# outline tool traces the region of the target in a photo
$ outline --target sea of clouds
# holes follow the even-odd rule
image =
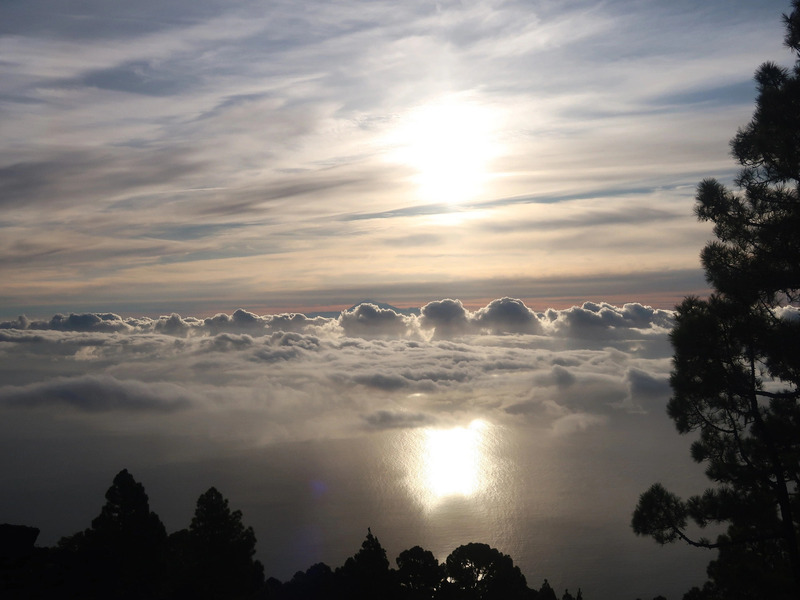
[[[188,525],[196,496],[215,484],[257,530],[260,556],[269,574],[284,578],[321,560],[335,567],[356,551],[370,524],[392,556],[418,543],[442,559],[458,544],[482,540],[510,553],[535,585],[545,576],[562,585],[582,585],[600,597],[622,589],[631,597],[676,592],[702,582],[704,563],[689,549],[664,549],[633,535],[628,524],[639,493],[658,480],[683,495],[703,490],[702,469],[690,462],[689,441],[677,435],[665,412],[672,352],[669,339],[674,313],[636,303],[620,306],[589,302],[563,310],[534,311],[517,299],[500,298],[473,312],[452,298],[431,302],[413,313],[364,302],[332,318],[299,314],[258,315],[242,310],[206,318],[168,315],[157,318],[132,318],[109,313],[56,315],[44,321],[23,317],[0,323],[0,468],[0,513],[8,521],[41,527],[41,544],[50,544],[89,525],[115,472],[127,467],[146,486],[153,507],[171,531]],[[465,427],[478,418],[490,426],[495,487],[480,497],[448,500],[431,512],[414,497],[413,446],[426,430]]]
[[[202,319],[174,314],[156,319],[123,317],[115,314],[59,314],[48,320],[17,319],[0,323],[0,405],[5,410],[59,410],[80,413],[159,413],[159,422],[213,411],[219,424],[228,420],[232,436],[263,444],[279,440],[345,436],[376,429],[444,425],[481,417],[500,422],[517,419],[546,421],[555,433],[600,425],[615,412],[661,410],[667,394],[670,350],[667,334],[673,323],[672,312],[632,303],[619,307],[588,302],[568,309],[535,312],[516,299],[502,297],[473,312],[452,298],[428,303],[415,315],[364,303],[342,312],[338,318],[308,317],[302,314],[258,315],[242,310]]]

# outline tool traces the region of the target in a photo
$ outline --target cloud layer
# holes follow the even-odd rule
[[[0,322],[0,447],[9,459],[0,470],[0,511],[11,521],[40,525],[44,544],[85,527],[112,474],[125,466],[144,479],[155,507],[171,530],[185,526],[196,495],[213,483],[241,502],[264,542],[259,548],[271,574],[283,577],[320,560],[336,565],[358,548],[360,529],[379,526],[382,540],[394,553],[418,543],[444,556],[458,543],[480,539],[506,548],[534,581],[542,574],[567,583],[579,574],[585,587],[636,594],[684,589],[702,575],[703,562],[677,551],[668,558],[683,578],[668,580],[664,570],[665,555],[629,533],[628,520],[637,495],[658,477],[678,490],[698,491],[703,473],[689,462],[688,441],[677,436],[663,410],[669,395],[671,312],[639,304],[586,303],[561,310],[533,311],[518,299],[503,297],[471,311],[455,298],[430,302],[413,315],[367,302],[342,312],[338,317],[309,317],[302,314],[260,315],[244,310],[202,318],[172,314],[157,318],[130,318],[111,313],[66,314],[44,319],[19,318]],[[483,422],[494,484],[475,497],[432,504],[419,491],[425,459],[418,451],[429,432],[456,430]],[[595,553],[592,530],[642,572],[649,587],[637,588],[629,570],[599,558],[596,567],[584,562]],[[783,318],[799,318],[797,309],[783,309]]]
[[[0,341],[4,367],[0,403],[8,410],[51,408],[91,413],[122,411],[165,413],[220,410],[222,414],[245,410],[264,420],[282,423],[281,434],[304,439],[320,435],[355,435],[360,428],[415,427],[473,418],[504,419],[519,418],[564,419],[586,414],[603,417],[618,410],[644,410],[651,402],[663,400],[665,373],[665,334],[672,325],[672,313],[633,303],[622,307],[590,303],[564,310],[532,311],[518,299],[500,298],[475,311],[468,311],[459,300],[446,299],[429,303],[415,316],[366,302],[341,313],[338,318],[310,317],[298,313],[262,316],[243,310],[201,319],[174,314],[157,318],[124,318],[113,313],[57,315],[48,320],[17,319],[0,323]],[[586,417],[581,423],[602,422]]]

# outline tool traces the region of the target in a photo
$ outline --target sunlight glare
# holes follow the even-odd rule
[[[415,431],[406,439],[408,479],[413,494],[428,511],[434,508],[447,498],[454,497],[470,497],[491,489],[494,485],[493,477],[496,470],[491,466],[489,424],[481,420],[473,420],[468,426],[445,429],[429,428]]]
[[[496,120],[492,110],[484,105],[456,96],[442,98],[409,111],[391,137],[390,144],[396,148],[392,155],[393,160],[411,166],[416,172],[414,179],[420,196],[424,201],[453,204],[472,199],[478,195],[489,178],[489,161],[499,153],[495,139]]]
[[[425,448],[424,452],[425,476],[428,489],[437,497],[452,495],[469,496],[475,492],[478,484],[480,453],[479,443],[480,439],[480,422],[476,421],[467,428],[462,427],[446,430],[426,430],[425,435]]]

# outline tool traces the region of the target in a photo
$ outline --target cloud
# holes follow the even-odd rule
[[[297,314],[260,315],[243,310],[202,319],[174,314],[156,319],[122,317],[112,313],[61,314],[46,320],[17,319],[0,323],[0,375],[13,386],[4,393],[40,390],[47,402],[80,406],[97,411],[128,406],[171,407],[199,398],[218,399],[257,411],[259,406],[279,407],[293,428],[312,430],[314,421],[360,422],[386,408],[374,404],[390,399],[404,407],[407,413],[429,415],[471,414],[501,419],[521,417],[547,420],[573,413],[612,415],[618,411],[648,409],[663,398],[669,351],[666,326],[672,317],[667,313],[641,305],[591,304],[536,314],[517,299],[500,298],[471,313],[456,299],[429,302],[416,317],[371,304],[359,304],[336,319]],[[156,402],[161,384],[167,387],[180,402]],[[79,383],[86,388],[85,400],[58,389],[76,389]],[[124,392],[138,378],[144,389]],[[104,389],[119,400],[100,401]],[[318,405],[317,395],[332,402]]]
[[[364,416],[364,420],[369,428],[379,430],[401,428],[412,428],[425,426],[431,424],[431,419],[426,414],[399,412],[387,410],[380,410]]]
[[[387,308],[381,308],[371,303],[363,303],[348,310],[342,312],[338,321],[346,335],[354,337],[380,337],[385,336],[402,337],[409,331],[411,318]]]
[[[779,307],[775,309],[776,314],[781,318],[790,321],[796,321],[800,320],[800,307],[788,305],[787,306]]]
[[[571,319],[575,309],[533,312],[520,301],[503,297],[471,312],[455,299],[429,303],[419,316],[363,305],[347,311],[346,318],[310,318],[296,314],[264,315],[245,310],[200,317],[166,313],[162,318],[131,318],[109,313],[88,313],[44,319],[19,318],[1,323],[0,342],[0,444],[17,458],[6,466],[5,478],[16,483],[0,495],[0,505],[11,518],[40,525],[49,543],[87,525],[80,518],[34,507],[24,515],[20,496],[35,498],[38,490],[74,489],[76,479],[93,477],[78,505],[92,505],[90,495],[103,488],[103,478],[124,466],[141,475],[157,505],[171,531],[185,526],[180,516],[201,483],[211,481],[253,500],[245,506],[257,526],[273,531],[296,509],[305,527],[305,515],[351,506],[354,495],[364,499],[340,527],[352,530],[353,520],[385,513],[386,503],[368,500],[375,489],[412,512],[410,526],[416,530],[419,485],[423,485],[427,430],[467,429],[474,421],[484,422],[486,465],[503,483],[491,492],[525,499],[529,490],[567,515],[564,498],[575,498],[573,468],[610,473],[615,485],[602,488],[604,495],[633,496],[651,482],[652,462],[686,454],[663,411],[670,351],[658,312],[636,306],[624,307],[596,303],[614,314],[603,318],[626,334],[600,341],[594,337],[597,323],[575,319],[570,328],[553,325]],[[487,497],[444,499],[445,503],[486,516]],[[327,496],[310,501],[307,496],[309,481],[325,481]],[[265,548],[272,569],[281,562]],[[662,345],[641,344],[642,338],[662,341]],[[623,532],[630,512],[620,511]],[[524,511],[516,524],[530,518]],[[341,560],[319,557],[334,565]]]
[[[680,294],[703,289],[696,253],[709,233],[692,221],[693,184],[704,175],[730,173],[727,140],[753,109],[744,84],[755,67],[752,56],[781,56],[779,9],[771,5],[729,7],[714,1],[700,13],[681,4],[626,11],[618,2],[536,5],[500,1],[487,6],[363,3],[311,4],[197,2],[165,8],[150,2],[132,7],[90,3],[85,11],[33,0],[11,10],[0,31],[3,66],[3,142],[0,146],[0,202],[6,209],[0,228],[0,269],[9,306],[49,306],[37,314],[96,311],[95,297],[113,300],[103,311],[154,305],[143,282],[178,290],[151,314],[174,309],[169,299],[189,296],[202,307],[241,306],[257,295],[269,306],[290,306],[314,296],[322,306],[375,295],[338,295],[339,290],[391,291],[418,304],[425,298],[458,297],[467,303],[494,295],[556,297],[568,302],[599,296],[618,302],[657,292],[663,307],[680,277]],[[456,206],[420,199],[413,167],[389,160],[393,136],[417,109],[445,98],[465,99],[492,114],[492,139],[502,146],[487,176],[491,183],[473,201]],[[646,256],[644,272],[631,280],[630,256]],[[458,335],[440,324],[436,336]],[[370,255],[351,251],[354,238]],[[595,258],[587,272],[587,251]],[[577,280],[581,291],[566,290]]]
[[[406,314],[367,302],[341,312],[338,318],[310,317],[300,313],[288,313],[262,316],[239,308],[231,314],[220,313],[204,319],[185,317],[175,313],[154,319],[144,317],[132,318],[110,313],[58,314],[48,320],[31,319],[23,315],[13,320],[0,322],[0,330],[17,330],[138,333],[156,332],[179,337],[217,335],[223,333],[246,334],[253,337],[273,336],[277,332],[317,335],[335,335],[337,331],[348,337],[367,339],[421,339],[426,336],[438,341],[468,335],[543,335],[546,339],[617,340],[663,340],[673,324],[673,312],[635,303],[628,303],[621,307],[605,303],[588,302],[562,310],[549,309],[541,313],[534,312],[518,299],[504,296],[473,312],[466,309],[460,300],[448,299],[430,302],[420,309],[419,315]],[[783,312],[791,317],[794,313],[788,309]]]
[[[111,313],[86,313],[84,314],[56,315],[50,321],[47,327],[38,325],[31,327],[30,322],[28,326],[35,329],[47,329],[71,331],[128,332],[134,329],[118,315]]]
[[[420,325],[426,329],[433,329],[434,338],[449,338],[469,333],[472,329],[468,313],[460,300],[445,299],[438,301],[431,302],[422,307]]]
[[[571,386],[576,383],[577,379],[575,375],[568,369],[556,363],[552,368],[549,373],[542,373],[536,380],[537,385],[552,386],[556,386],[560,388],[566,388]],[[577,367],[581,363],[576,363]]]
[[[366,375],[359,375],[353,378],[355,382],[364,385],[378,389],[388,391],[398,390],[409,386],[409,380],[401,375],[388,375],[380,373]]]
[[[52,210],[83,206],[88,202],[100,203],[109,206],[123,194],[127,196],[157,190],[164,185],[175,184],[188,177],[201,171],[205,166],[202,162],[192,158],[190,150],[174,151],[109,148],[102,151],[79,149],[49,152],[47,156],[40,155],[34,160],[19,161],[4,165],[0,153],[0,205],[9,210],[18,209],[25,211],[47,207]]]
[[[195,328],[199,327],[201,322],[197,319],[191,318],[184,319],[178,313],[174,313],[169,316],[162,317],[153,323],[153,330],[160,333],[165,333],[171,335],[184,336],[188,335]]]
[[[620,308],[604,303],[585,302],[581,306],[559,311],[548,310],[544,316],[556,334],[566,337],[578,337],[586,339],[611,339],[634,335],[648,336],[653,335],[660,336],[672,328],[673,321],[673,312],[660,309],[656,309],[636,303],[629,303]]]
[[[255,331],[262,330],[266,327],[267,320],[242,309],[237,309],[231,316],[223,313],[219,313],[213,317],[204,320],[204,325],[210,332],[215,333],[226,331],[228,332],[237,331]]]
[[[570,435],[579,432],[585,431],[589,428],[601,425],[607,421],[607,417],[599,415],[580,413],[574,413],[562,417],[558,419],[553,423],[552,430],[555,435],[560,436]]]
[[[655,407],[663,408],[670,396],[671,391],[667,374],[657,373],[651,373],[635,367],[630,367],[626,372],[624,380],[628,387],[628,394],[624,401],[625,406],[633,408],[640,408],[644,410],[651,410]]]
[[[508,333],[540,333],[542,329],[537,315],[523,304],[520,300],[506,297],[491,302],[485,307],[477,311],[473,317],[474,323],[480,328],[495,334]]]
[[[300,333],[308,331],[312,332],[319,331],[330,324],[332,320],[322,317],[314,317],[310,318],[303,314],[299,313],[290,313],[288,314],[273,315],[266,317],[268,330],[275,332],[281,331],[286,332],[295,332]]]
[[[114,411],[133,412],[145,411],[168,412],[189,407],[198,401],[197,397],[187,392],[178,385],[164,382],[148,383],[132,380],[119,380],[113,377],[104,375],[83,375],[70,378],[59,378],[46,382],[30,384],[23,386],[0,386],[0,404],[20,408],[34,408],[56,406],[67,406],[84,412],[97,413]]]
[[[216,336],[224,333],[237,334],[246,334],[253,337],[272,336],[276,333],[313,333],[334,327],[335,323],[333,319],[322,317],[311,317],[298,313],[260,316],[239,308],[231,314],[219,313],[214,316],[203,319],[192,317],[184,317],[176,313],[154,319],[146,317],[125,317],[112,313],[72,313],[68,315],[58,314],[47,320],[31,319],[23,315],[13,320],[0,322],[0,330],[35,331],[112,332],[127,333],[161,333],[177,337],[200,336]]]
[[[221,352],[253,347],[254,343],[254,338],[246,334],[239,335],[227,333],[222,333],[210,337],[206,342],[205,347]]]

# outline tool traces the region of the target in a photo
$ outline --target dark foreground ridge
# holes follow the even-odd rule
[[[397,569],[391,568],[386,552],[369,528],[359,551],[335,570],[321,562],[283,582],[271,577],[265,580],[263,565],[255,559],[256,539],[253,529],[243,524],[241,511],[229,509],[228,500],[213,486],[198,498],[195,513],[189,527],[168,535],[159,517],[151,511],[144,487],[125,469],[117,474],[105,496],[106,502],[88,529],[61,539],[54,548],[34,546],[40,530],[33,527],[0,524],[0,597],[7,600],[58,598],[146,600],[300,600],[310,599],[387,600],[559,600],[546,578],[539,589],[529,588],[525,577],[509,556],[484,543],[471,543],[457,547],[441,565],[431,552],[417,546],[402,552],[396,559]],[[565,590],[560,600],[583,600],[580,588],[574,596]]]

